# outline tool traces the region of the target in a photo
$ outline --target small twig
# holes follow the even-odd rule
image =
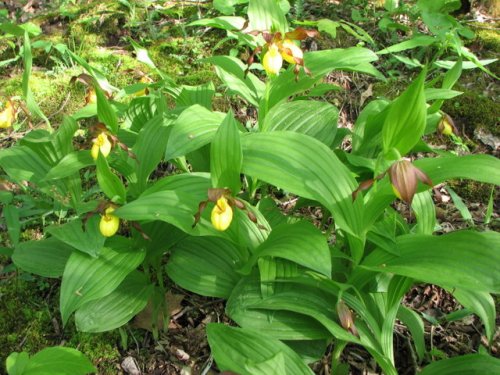
[[[71,97],[71,92],[68,92],[67,96],[66,97],[58,110],[50,115],[48,118],[49,119],[53,118],[55,116],[61,112],[62,112],[64,108],[65,108],[69,101]]]

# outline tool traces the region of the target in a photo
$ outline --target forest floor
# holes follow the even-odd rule
[[[217,43],[223,36],[219,30],[186,27],[189,21],[212,14],[207,2],[167,1],[159,9],[136,6],[132,9],[116,1],[83,1],[74,6],[71,1],[5,1],[9,18],[18,22],[32,22],[41,27],[42,34],[34,39],[34,67],[30,83],[36,99],[45,114],[56,124],[85,105],[85,87],[69,84],[72,77],[82,73],[82,68],[63,58],[55,47],[61,42],[106,74],[112,85],[122,87],[137,82],[144,73],[156,80],[156,74],[135,58],[129,37],[146,47],[157,67],[181,84],[194,85],[212,81],[221,86],[210,64],[199,62],[203,57],[225,53],[234,45]],[[13,351],[35,352],[50,345],[64,345],[78,348],[92,360],[101,374],[134,374],[135,368],[146,374],[212,374],[210,353],[205,334],[205,325],[210,322],[228,320],[224,313],[224,301],[197,296],[172,285],[170,293],[166,296],[170,319],[155,339],[144,322],[144,313],[123,329],[103,334],[87,334],[76,331],[72,322],[62,327],[58,305],[60,281],[38,277],[17,270],[6,257],[0,256],[0,358],[1,362]],[[444,109],[455,121],[463,143],[457,144],[439,137],[430,140],[435,146],[460,152],[466,147],[473,153],[487,153],[499,156],[500,150],[499,108],[500,88],[494,78],[478,70],[463,75],[456,89],[465,93],[448,101]],[[474,352],[485,342],[481,323],[476,317],[449,321],[441,319],[460,307],[452,297],[441,289],[431,285],[419,285],[405,297],[405,303],[423,314],[426,319],[426,340],[430,358],[436,359]],[[373,78],[345,73],[334,73],[328,78],[343,88],[326,98],[340,108],[339,126],[351,127],[363,104],[358,98],[395,97],[411,78],[413,72],[394,64],[378,67],[391,80],[379,83]],[[471,219],[463,218],[464,211],[457,209],[446,190],[442,189],[442,201],[437,204],[439,224],[442,232],[473,226],[483,227],[485,214],[491,195],[495,201],[493,217],[488,227],[497,231],[500,227],[498,209],[499,190],[484,184],[454,180],[451,186],[462,199],[471,215]],[[16,58],[21,40],[0,35],[0,91],[1,97],[21,96],[22,60],[16,60],[4,65],[1,61]],[[467,21],[478,37],[467,46],[481,58],[500,58],[500,23],[483,18],[478,20],[478,12],[459,16]],[[401,374],[415,374],[419,367],[412,348],[408,330],[399,324],[395,333],[397,367]],[[350,8],[335,2],[326,7],[319,6],[317,1],[306,2],[303,16],[350,19]],[[367,352],[353,345],[345,351],[344,360],[349,363],[353,374],[376,373],[376,369]],[[358,42],[351,36],[340,31],[336,39],[321,38],[312,48],[350,47]],[[236,103],[221,96],[218,104],[223,111],[231,107],[240,119],[253,121],[253,111],[243,103]],[[0,147],[8,147],[29,129],[25,118],[20,127],[10,134],[0,133]],[[312,367],[317,374],[328,374],[329,353]],[[372,21],[361,26],[380,41],[385,37]],[[34,239],[42,235],[34,224],[23,231],[23,239]],[[4,228],[0,228],[1,246],[9,245]],[[489,67],[495,74],[500,75],[500,63],[496,62]],[[303,214],[318,222],[314,210],[305,210]],[[493,355],[500,356],[500,343],[490,349]],[[409,222],[414,219],[403,204],[399,209],[406,210]]]

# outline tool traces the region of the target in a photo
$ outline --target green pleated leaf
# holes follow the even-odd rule
[[[242,137],[243,161],[242,171],[246,174],[272,184],[289,192],[299,195],[304,198],[312,199],[321,203],[331,211],[337,225],[342,229],[353,234],[359,233],[358,228],[362,222],[361,217],[361,200],[352,201],[352,193],[356,188],[355,180],[345,166],[327,146],[315,139],[299,133],[277,131],[266,133],[255,133]]]
[[[96,372],[96,370],[88,358],[76,349],[57,346],[55,347],[45,348],[30,358],[23,371],[18,375],[83,375]]]
[[[88,302],[106,296],[115,290],[130,272],[139,266],[144,258],[145,254],[143,250],[132,247],[125,239],[116,236],[108,240],[107,246],[102,249],[98,258],[94,258],[80,252],[73,252],[68,261],[64,270],[63,278],[61,286],[60,303],[60,307],[63,324],[66,324],[70,315],[79,308]]]
[[[410,151],[420,139],[424,133],[426,122],[426,104],[424,90],[424,83],[427,70],[423,70],[422,72],[403,94],[400,95],[390,106],[389,112],[385,120],[382,131],[382,137],[384,152],[388,152],[391,148],[396,148],[402,156]]]
[[[191,201],[189,195],[184,194],[174,191],[161,191],[143,196],[115,210],[113,214],[125,220],[138,221],[143,220],[147,221],[154,220],[159,220],[167,222],[174,225],[187,232],[189,232],[194,221],[194,215],[197,210],[197,206],[198,202]]]
[[[291,311],[281,310],[257,309],[256,305],[262,301],[261,284],[258,276],[255,272],[251,275],[243,278],[235,287],[226,305],[226,312],[236,323],[245,328],[253,329],[262,331],[275,338],[286,340],[311,340],[328,338],[332,335],[318,321],[308,316]]]
[[[12,352],[7,358],[5,362],[5,366],[8,374],[11,375],[22,375],[24,372],[24,370],[27,365],[29,361],[29,357],[28,353],[24,352],[19,353],[17,352]]]
[[[428,174],[435,184],[455,178],[464,178],[493,184],[500,185],[500,160],[490,155],[466,155],[468,156],[456,157],[428,158],[416,160],[414,164]]]
[[[368,256],[363,263],[364,267],[384,273],[389,272],[410,277],[418,280],[452,288],[457,287],[467,290],[485,292],[500,292],[500,252],[496,251],[500,245],[500,234],[492,232],[486,232],[482,233],[470,231],[459,231],[437,237],[425,235],[406,235],[396,238],[399,257],[378,248]]]
[[[297,101],[287,102],[274,106],[267,115],[263,123],[260,127],[261,131],[270,131],[283,130],[292,131],[308,135],[319,140],[328,146],[330,146],[334,140],[337,128],[338,111],[336,107],[328,103],[308,100],[299,100]]]
[[[87,221],[84,229],[82,221],[77,219],[62,225],[55,225],[47,227],[46,231],[59,240],[74,248],[90,255],[94,257],[98,256],[100,251],[103,246],[106,238],[100,234],[99,227],[100,218],[98,215],[94,215]]]
[[[207,327],[207,334],[212,353],[220,370],[225,371],[232,371],[242,375],[267,375],[275,373],[286,375],[290,375],[313,374],[312,370],[308,367],[294,351],[278,340],[268,336],[263,332],[246,329],[230,327],[220,324],[210,323]]]
[[[244,273],[249,274],[253,266],[256,262],[258,258],[267,256],[287,259],[300,265],[306,267],[330,277],[331,273],[331,262],[330,251],[327,244],[326,239],[314,225],[306,221],[302,221],[292,224],[283,224],[273,229],[268,238],[258,247],[244,267],[240,271]]]
[[[421,317],[414,311],[400,304],[397,317],[409,330],[411,334],[413,343],[419,360],[421,361],[424,359],[425,353],[424,325]]]
[[[469,354],[442,360],[432,363],[424,368],[420,375],[452,375],[463,374],[472,375],[495,374],[500,373],[500,360],[491,356],[480,354]]]
[[[18,244],[15,248],[12,257],[13,262],[20,268],[28,272],[42,276],[56,278],[62,275],[69,257],[74,249],[66,244],[55,238],[49,238],[41,240],[23,242]]]
[[[202,106],[208,109],[212,109],[212,100],[215,93],[214,83],[210,82],[202,85],[194,86],[183,86],[176,100],[176,104],[180,107],[184,106],[186,107],[191,106],[197,104]]]
[[[98,332],[109,331],[119,327],[125,324],[137,314],[144,309],[153,291],[153,286],[147,279],[144,274],[137,271],[132,271],[112,293],[102,298],[88,302],[76,311],[75,320],[77,330],[84,332]]]
[[[45,176],[45,180],[60,179],[70,176],[77,172],[81,169],[85,168],[94,164],[94,160],[93,160],[89,150],[82,150],[69,153],[60,160],[55,166],[51,168]]]
[[[29,80],[31,76],[32,68],[32,62],[33,60],[29,35],[28,30],[24,34],[23,56],[24,66],[24,70],[22,78],[22,86],[24,98],[26,102],[26,106],[31,113],[33,115],[44,120],[48,128],[52,129],[49,121],[36,102],[30,86],[29,84]]]
[[[224,114],[210,111],[199,105],[193,105],[182,112],[175,122],[169,137],[164,158],[168,160],[181,156],[198,149],[207,144],[211,141],[218,128],[225,116]]]
[[[433,233],[436,225],[436,212],[434,203],[431,195],[429,191],[425,191],[416,194],[412,202],[412,209],[414,210],[417,221],[416,232],[420,234],[429,234],[429,235]]]
[[[114,174],[109,167],[108,163],[105,157],[99,151],[98,156],[96,161],[97,171],[97,179],[100,187],[103,192],[111,201],[119,204],[123,204],[126,200],[126,192],[125,187],[119,177]]]
[[[463,307],[473,312],[480,317],[485,327],[486,337],[491,341],[494,337],[496,326],[496,314],[495,301],[489,293],[462,289],[458,288],[450,291]]]
[[[380,55],[391,53],[395,53],[419,47],[423,47],[428,46],[435,43],[437,40],[435,37],[426,35],[417,35],[412,38],[408,40],[398,43],[382,50],[381,50],[376,53]]]
[[[250,0],[247,13],[250,24],[249,26],[251,30],[266,31],[272,32],[273,31],[286,32],[288,28],[288,23],[284,13],[280,7],[278,0]]]
[[[185,173],[183,174],[171,175],[158,180],[142,194],[142,197],[157,192],[170,190],[175,191],[181,191],[192,196],[195,201],[201,201],[207,199],[207,192],[209,188],[211,188],[210,173]]]
[[[51,167],[45,162],[32,150],[26,146],[16,146],[6,149],[0,150],[0,164],[2,168],[15,182],[20,183],[23,181],[27,181],[39,184],[43,179]],[[43,183],[42,186],[46,186]]]
[[[173,247],[171,256],[167,265],[167,273],[172,280],[185,289],[202,295],[214,297],[228,298],[234,287],[242,276],[236,272],[237,267],[247,258],[246,252],[237,247],[230,242],[218,237],[188,237]]]
[[[251,104],[257,106],[264,91],[265,85],[258,77],[251,73],[245,74],[247,67],[240,59],[229,56],[214,56],[202,60],[205,62],[212,63],[215,67],[216,72],[218,76],[227,88],[229,92],[227,93],[234,95],[239,95]]]
[[[212,182],[213,187],[218,188],[229,188],[234,195],[238,194],[241,188],[240,174],[242,161],[242,153],[240,141],[240,136],[237,123],[234,119],[232,111],[230,111],[218,129],[211,144],[210,161],[210,166]]]
[[[264,118],[269,110],[284,99],[308,89],[324,78],[324,76],[334,70],[364,71],[368,67],[372,67],[369,63],[378,59],[377,55],[369,49],[358,47],[343,49],[340,48],[306,53],[304,55],[305,66],[311,71],[312,75],[310,76],[301,71],[298,80],[295,79],[295,75],[292,68],[282,73],[271,82],[268,93],[259,104],[259,119]],[[373,74],[379,73],[376,70],[368,73]]]
[[[133,145],[132,151],[138,160],[129,159],[129,164],[133,167],[136,172],[136,183],[131,188],[137,196],[146,188],[146,186],[149,176],[156,168],[163,157],[168,140],[168,135],[171,129],[172,121],[166,119],[160,114],[147,121],[139,132],[136,143]]]
[[[106,126],[112,134],[117,134],[119,128],[117,115],[114,109],[109,102],[100,86],[96,83],[94,87],[97,99],[97,115],[99,120],[106,125]]]
[[[5,224],[7,225],[7,231],[11,242],[15,247],[19,243],[19,239],[21,231],[21,226],[19,218],[19,214],[20,210],[17,206],[8,204],[4,206],[2,210],[3,216],[5,220]]]

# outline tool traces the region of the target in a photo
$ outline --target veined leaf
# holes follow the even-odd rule
[[[340,228],[352,234],[360,233],[358,229],[361,218],[361,200],[352,201],[352,192],[356,189],[354,179],[345,166],[327,146],[313,138],[299,133],[275,131],[275,132],[250,134],[242,137],[243,159],[243,172],[305,198],[316,200],[329,209]]]
[[[280,374],[289,375],[313,374],[312,370],[307,366],[293,350],[278,340],[268,336],[263,332],[246,329],[229,327],[222,324],[216,324],[212,323],[207,326],[208,341],[214,357],[219,368],[223,371],[233,371],[243,375],[268,375],[276,371]]]
[[[403,305],[400,305],[397,315],[397,318],[403,322],[410,331],[417,354],[420,361],[424,360],[425,352],[424,324],[421,317],[414,311],[408,308]]]
[[[412,149],[424,133],[426,122],[426,104],[424,92],[424,84],[426,73],[425,68],[413,83],[409,86],[407,90],[396,99],[391,105],[383,126],[382,133],[383,148],[386,153],[392,148],[396,148],[402,156]]]
[[[198,149],[207,144],[211,141],[219,126],[222,122],[225,116],[224,114],[210,111],[199,105],[193,105],[182,112],[175,122],[169,137],[166,149],[165,160],[169,160],[181,156],[185,155],[190,152]]]
[[[106,159],[99,151],[98,156],[96,161],[97,171],[97,179],[100,187],[104,193],[111,201],[119,204],[123,204],[126,200],[126,192],[125,187],[119,177],[114,174],[110,169]]]
[[[145,256],[145,252],[141,250],[130,246],[127,240],[120,237],[116,236],[108,240],[107,246],[102,249],[98,258],[94,258],[80,252],[73,252],[66,265],[61,286],[60,303],[60,307],[63,324],[66,324],[69,317],[72,313],[88,302],[94,300],[104,297],[114,291],[130,272],[140,265]]]
[[[42,276],[56,278],[62,275],[69,257],[74,250],[73,248],[55,238],[42,239],[44,240],[29,241],[20,243],[15,247],[12,259],[17,266],[25,271]]]
[[[112,330],[125,324],[137,314],[144,309],[153,291],[153,286],[142,273],[133,270],[113,292],[102,298],[88,302],[76,311],[75,318],[76,327],[79,331],[86,332],[100,332]]]
[[[480,375],[487,373],[493,374],[500,373],[500,360],[489,355],[477,354],[469,354],[461,356],[446,359],[434,362],[424,368],[420,375],[446,375],[467,374],[474,375],[472,374]]]
[[[138,195],[144,191],[150,174],[154,171],[164,154],[173,121],[165,119],[161,114],[155,116],[144,124],[138,135],[136,142],[133,147],[132,150],[138,160],[129,159],[129,164],[133,167],[136,172],[136,178],[137,182],[130,187],[131,191],[133,191],[133,195]]]
[[[116,113],[114,109],[109,102],[100,86],[96,83],[94,87],[97,99],[97,115],[99,120],[106,125],[106,126],[112,134],[117,134],[118,130],[118,119]]]
[[[485,292],[467,290],[460,288],[450,291],[459,302],[463,306],[473,312],[480,317],[485,327],[486,336],[490,342],[492,341],[495,333],[496,325],[496,313],[495,302],[490,294]]]
[[[182,86],[181,90],[176,100],[176,104],[181,107],[184,106],[186,107],[197,104],[202,106],[208,109],[212,109],[212,100],[215,93],[215,88],[213,82],[208,83],[203,85],[193,86]]]
[[[261,131],[271,131],[282,130],[293,131],[308,135],[319,140],[328,146],[330,146],[334,140],[337,129],[338,109],[329,103],[309,100],[298,100],[300,101],[285,102],[275,106],[271,109],[265,118],[264,122],[259,126]]]
[[[57,346],[43,349],[30,358],[26,363],[25,367],[18,373],[10,373],[10,375],[18,374],[19,375],[83,375],[96,372],[96,370],[90,361],[82,353],[75,349],[65,347]]]
[[[419,47],[425,47],[430,45],[436,42],[437,40],[435,37],[426,35],[416,35],[411,39],[401,42],[386,48],[377,52],[377,54],[381,55],[391,53],[395,53]]]
[[[412,207],[415,213],[417,219],[416,232],[422,234],[429,234],[429,235],[433,233],[436,225],[436,212],[434,203],[431,195],[429,191],[423,191],[415,195],[412,203]]]
[[[278,31],[282,33],[288,31],[288,23],[284,13],[280,7],[277,0],[250,0],[247,13],[248,15],[251,30],[268,31],[272,32],[274,31]]]
[[[251,104],[257,106],[260,99],[264,93],[265,85],[258,77],[251,73],[245,75],[246,65],[239,59],[229,56],[214,56],[202,60],[214,64],[217,74],[221,80],[227,87],[230,94],[236,94],[240,96]]]
[[[370,254],[361,265],[365,268],[382,272],[388,272],[451,288],[457,287],[471,291],[490,292],[500,293],[500,254],[497,250],[500,245],[500,234],[492,232],[481,233],[470,231],[459,231],[440,236],[416,235],[406,235],[396,238],[397,245],[400,255],[396,256],[378,248]]]
[[[237,124],[234,119],[232,111],[230,111],[218,129],[211,144],[210,161],[210,167],[213,187],[220,188],[229,188],[234,195],[238,194],[241,188],[240,174],[242,161],[242,153],[240,141],[240,136]]]
[[[100,251],[103,246],[106,238],[99,233],[99,223],[100,219],[98,215],[93,215],[87,222],[85,226],[85,231],[81,220],[77,219],[60,226],[51,226],[46,228],[46,231],[59,240],[77,249],[94,257],[98,256]]]
[[[93,160],[89,150],[84,150],[80,151],[76,151],[69,153],[65,156],[53,167],[47,173],[44,178],[46,181],[56,179],[60,179],[71,176],[73,174],[86,167],[90,166],[94,164],[94,160]]]
[[[313,318],[293,311],[261,309],[255,307],[263,299],[261,291],[261,283],[256,272],[253,272],[252,275],[242,278],[233,290],[226,306],[226,313],[236,322],[244,328],[248,328],[265,332],[272,337],[285,340],[308,340],[329,338],[331,335],[326,328]]]
[[[249,256],[246,252],[232,244],[231,242],[218,237],[189,237],[174,246],[171,256],[167,265],[167,272],[170,278],[183,288],[202,295],[216,297],[228,298],[231,292],[241,277],[236,271],[237,267]]]
[[[30,40],[28,31],[25,31],[24,36],[23,54],[24,68],[22,83],[23,92],[24,98],[26,102],[27,107],[32,114],[44,120],[49,130],[52,130],[49,120],[41,110],[34,98],[33,94],[29,85],[29,80],[31,75],[32,69],[32,57]]]
[[[331,261],[330,252],[325,237],[310,223],[305,221],[301,221],[293,224],[283,224],[273,229],[268,238],[255,250],[250,259],[240,271],[249,274],[253,266],[256,262],[258,258],[267,256],[287,259],[300,265],[306,267],[330,277],[331,273]]]

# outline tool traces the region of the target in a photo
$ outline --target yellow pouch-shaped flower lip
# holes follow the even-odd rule
[[[220,231],[224,231],[230,226],[233,216],[233,211],[226,198],[222,196],[217,201],[211,213],[211,222],[215,229]]]
[[[108,137],[105,132],[101,132],[97,137],[92,140],[93,144],[92,148],[91,149],[91,155],[95,161],[96,159],[97,161],[99,150],[103,155],[105,157],[107,157],[111,151],[112,145]]]
[[[270,45],[268,50],[265,54],[263,58],[262,64],[265,70],[268,75],[278,75],[283,63],[283,59],[276,44]]]
[[[0,128],[4,128],[3,129],[11,127],[13,122],[15,118],[16,113],[12,104],[10,100],[6,102],[4,110],[0,112]]]
[[[118,217],[112,214],[114,210],[113,206],[105,209],[105,214],[101,218],[99,226],[100,231],[102,235],[106,237],[110,237],[114,235],[119,229],[120,221]]]

